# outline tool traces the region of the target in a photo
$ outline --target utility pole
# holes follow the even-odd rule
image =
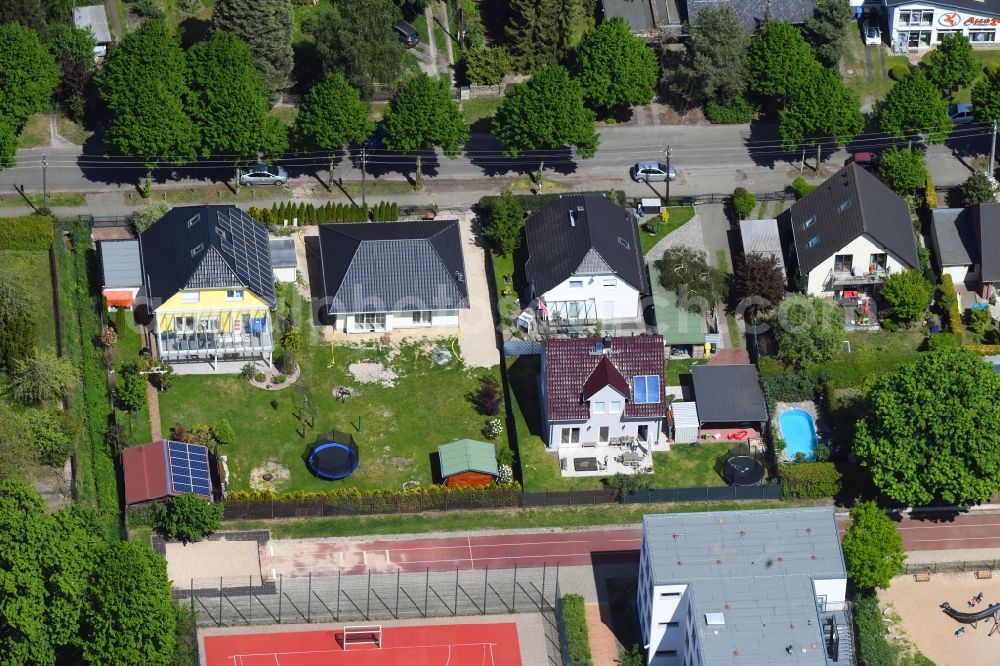
[[[366,205],[366,148],[363,144],[361,149],[362,161],[362,206],[365,207]]]
[[[666,167],[666,197],[665,206],[669,206],[670,190],[670,184],[671,178],[670,174],[671,162],[671,149],[668,144],[665,150]]]
[[[43,182],[43,207],[47,209],[47,155],[43,153],[42,158]]]
[[[996,146],[997,126],[997,121],[993,120],[991,124],[992,139],[990,156],[989,167],[989,174],[991,178],[994,176],[994,170]]]

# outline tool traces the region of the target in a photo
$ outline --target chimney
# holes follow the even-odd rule
[[[605,353],[607,353],[611,350],[612,346],[612,341],[611,336],[605,335],[602,340],[603,348]]]

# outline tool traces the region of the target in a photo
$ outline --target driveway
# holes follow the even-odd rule
[[[493,314],[493,304],[490,297],[485,249],[478,244],[473,212],[466,210],[460,211],[444,211],[438,215],[445,219],[459,219],[466,278],[469,294],[470,309],[459,311],[459,344],[464,363],[467,367],[480,368],[497,366],[500,362],[500,355],[496,340],[496,332]]]

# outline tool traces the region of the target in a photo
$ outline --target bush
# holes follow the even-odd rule
[[[855,620],[858,631],[858,640],[862,661],[866,664],[891,666],[897,663],[899,650],[887,641],[887,630],[879,604],[878,598],[874,593],[864,592],[855,595]]]
[[[971,309],[967,315],[967,329],[977,336],[977,340],[981,340],[983,334],[992,323],[992,319],[988,310],[984,309]]]
[[[659,233],[661,226],[661,222],[659,216],[654,216],[647,220],[643,225],[647,233],[654,236]]]
[[[977,171],[970,175],[963,184],[959,188],[961,201],[963,206],[967,207],[982,203],[991,203],[996,201],[996,193],[992,183],[985,173]]]
[[[757,201],[753,194],[749,192],[743,187],[737,187],[732,196],[732,200],[734,208],[740,219],[744,219],[751,214],[756,206]]]
[[[760,369],[762,386],[769,401],[774,402],[795,402],[809,400],[813,400],[824,391],[827,379],[824,373],[813,368],[785,369],[777,366],[770,361],[761,365]]]
[[[481,85],[499,85],[503,79],[513,68],[512,58],[504,47],[483,47],[470,49],[465,52],[465,71],[466,77],[472,84]]]
[[[936,189],[935,189],[932,177],[929,172],[926,177],[925,190],[925,204],[928,209],[933,209],[938,207],[938,199]]]
[[[725,104],[712,100],[708,102],[705,108],[705,114],[709,121],[715,124],[747,124],[754,120],[759,112],[758,108],[741,96],[737,96],[730,104]]]
[[[499,414],[501,401],[500,390],[500,385],[497,379],[492,376],[485,376],[480,379],[480,384],[476,399],[476,406],[478,411],[482,414],[488,416],[495,416]]]
[[[285,383],[287,379],[286,375],[282,374],[275,374],[272,379],[272,385],[280,385]]]
[[[246,379],[254,379],[258,373],[255,362],[248,362],[241,368],[240,377]]]
[[[586,622],[584,598],[581,594],[567,594],[562,597],[561,604],[565,631],[569,652],[569,663],[575,666],[592,666],[592,659],[590,650],[588,629]]]
[[[784,484],[783,491],[784,498],[807,499],[834,497],[840,493],[843,485],[842,475],[833,462],[801,462],[794,464],[783,464],[780,469]]]
[[[236,438],[235,431],[230,423],[227,419],[223,419],[211,425],[211,431],[213,438],[218,445],[229,446],[234,445]]]
[[[941,351],[961,348],[961,341],[959,337],[952,333],[944,332],[938,332],[927,339],[927,350],[931,352]]]
[[[152,521],[154,528],[165,538],[175,538],[185,543],[198,541],[218,530],[221,524],[224,509],[223,505],[210,502],[194,494],[187,493],[171,498],[166,504],[160,505],[152,512]]]
[[[54,235],[53,228],[53,221],[51,217],[40,215],[30,215],[21,217],[0,218],[0,250],[21,251],[47,251],[51,247]]]
[[[792,181],[792,187],[795,192],[798,199],[800,199],[804,197],[814,190],[816,186],[808,183],[803,177],[799,176]]]
[[[948,330],[960,339],[964,333],[958,301],[958,297],[951,276],[947,273],[942,276],[938,291],[938,297],[940,305],[944,308],[947,315]]]
[[[170,204],[164,201],[155,201],[146,205],[132,213],[129,217],[129,222],[136,233],[140,233],[144,231],[171,210]]]
[[[910,68],[908,64],[901,64],[893,65],[890,69],[889,74],[890,78],[897,82],[901,81],[908,76],[910,72]]]

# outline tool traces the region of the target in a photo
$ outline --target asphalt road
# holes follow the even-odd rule
[[[463,181],[514,177],[534,172],[544,162],[546,176],[569,186],[624,187],[631,194],[656,196],[666,189],[662,183],[649,186],[630,182],[627,169],[638,160],[661,159],[669,145],[672,164],[679,170],[679,180],[671,185],[671,194],[728,193],[738,184],[756,192],[784,189],[798,172],[800,154],[790,154],[780,148],[774,125],[762,125],[700,126],[605,127],[600,129],[601,144],[594,158],[578,160],[569,149],[524,156],[517,159],[507,158],[492,135],[474,135],[458,158],[450,159],[433,150],[424,153],[423,172],[431,188],[434,180]],[[84,151],[74,148],[55,148],[18,151],[18,166],[0,173],[0,191],[12,191],[15,185],[31,192],[42,190],[42,154],[47,158],[46,183],[50,191],[100,192],[135,188],[145,175],[145,167],[136,160],[102,157],[102,146],[91,144]],[[929,146],[927,163],[937,185],[953,185],[961,182],[971,173],[971,157],[989,151],[989,137],[980,125],[967,125],[956,131],[945,144]],[[232,180],[234,170],[226,157],[155,172],[155,184],[182,187]],[[366,152],[365,166],[369,178],[403,180],[413,175],[415,157],[384,151]],[[864,135],[845,150],[824,149],[824,166],[831,171],[843,164],[853,150],[880,149],[895,143],[881,134]],[[317,155],[301,155],[282,160],[293,179],[326,179],[327,158]],[[361,181],[361,155],[340,155],[333,174],[347,181]],[[815,162],[815,150],[806,155],[808,166]]]

